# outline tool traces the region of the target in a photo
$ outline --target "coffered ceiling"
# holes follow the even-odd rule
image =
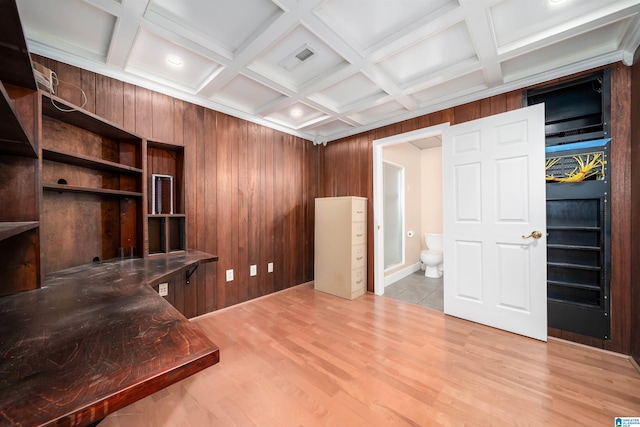
[[[617,61],[630,64],[640,41],[640,0],[186,0],[16,0],[30,51],[280,130],[321,143],[460,104]]]

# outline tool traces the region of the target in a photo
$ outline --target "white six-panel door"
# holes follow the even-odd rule
[[[443,221],[445,272],[444,277],[444,312],[448,314],[545,341],[547,337],[546,284],[546,235],[544,125],[544,106],[541,104],[450,127],[443,134]]]

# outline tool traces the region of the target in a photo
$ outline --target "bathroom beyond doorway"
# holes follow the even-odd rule
[[[419,305],[441,311],[443,311],[443,277],[437,278],[424,277],[424,270],[418,270],[413,273],[389,285],[384,288],[384,296],[398,300]]]

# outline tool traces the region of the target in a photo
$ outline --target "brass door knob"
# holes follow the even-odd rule
[[[542,237],[542,233],[539,231],[536,230],[531,233],[531,234],[527,236],[523,235],[522,236],[523,239],[526,239],[531,237],[535,239],[538,239]]]

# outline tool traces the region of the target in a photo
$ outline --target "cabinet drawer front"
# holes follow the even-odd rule
[[[362,222],[366,221],[366,200],[353,200],[352,207],[352,222]]]
[[[366,255],[367,257],[366,249],[366,245],[354,245],[352,248],[352,268],[362,267],[366,265]]]
[[[356,293],[356,292],[364,290],[366,287],[366,268],[362,267],[354,270],[352,270],[351,279],[351,287],[352,293]]]
[[[362,222],[357,223],[353,223],[352,228],[352,244],[357,245],[366,244],[366,223]]]

